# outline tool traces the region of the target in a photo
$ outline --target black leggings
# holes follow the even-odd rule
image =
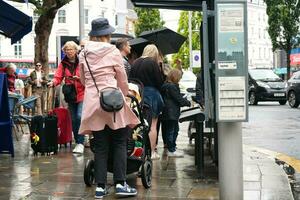
[[[127,154],[127,146],[128,128],[122,128],[117,130],[113,130],[106,126],[105,129],[100,131],[93,131],[95,151],[94,157],[95,161],[95,179],[96,183],[101,184],[106,184],[107,178],[107,167],[109,152],[111,148],[113,152],[112,157],[113,155],[113,175],[114,183],[120,182],[124,182],[126,180]]]

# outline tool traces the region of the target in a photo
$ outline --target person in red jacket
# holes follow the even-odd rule
[[[63,91],[65,99],[68,104],[68,108],[71,114],[72,122],[72,128],[76,145],[72,153],[77,153],[82,154],[84,151],[84,136],[79,134],[78,133],[81,121],[82,107],[83,103],[84,91],[84,86],[80,81],[80,74],[79,67],[78,63],[79,63],[77,55],[79,49],[77,44],[73,41],[69,41],[65,43],[62,49],[66,55],[65,56],[59,65],[57,70],[52,81],[47,85],[51,86],[55,86],[60,85],[64,79],[65,85],[63,87]]]
[[[16,65],[12,63],[10,63],[4,68],[0,68],[0,73],[6,73],[7,75],[8,87],[8,91],[11,92],[15,92],[15,81],[17,78],[16,69]]]

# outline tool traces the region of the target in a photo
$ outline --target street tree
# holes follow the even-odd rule
[[[268,30],[272,43],[273,51],[277,49],[283,49],[287,54],[287,80],[290,76],[290,53],[292,49],[298,46],[300,42],[299,38],[300,14],[300,5],[299,0],[264,0],[267,6],[268,24],[269,25]]]
[[[165,22],[161,19],[159,10],[158,9],[140,8],[136,8],[134,9],[137,14],[138,18],[137,22],[135,24],[135,34],[137,37],[144,31],[154,30],[160,28],[161,28],[164,26]]]
[[[200,48],[200,27],[202,19],[202,16],[200,12],[192,12],[192,49],[195,50],[199,50]],[[189,68],[190,64],[191,64],[189,58],[190,54],[189,45],[189,40],[187,39],[183,44],[180,49],[178,53],[174,54],[172,57],[172,63],[174,66],[176,62],[179,58],[182,62],[182,67],[185,68]],[[180,13],[179,24],[177,31],[180,34],[188,38],[189,34],[188,19],[188,11],[183,11]]]
[[[73,0],[29,0],[27,1],[35,6],[35,8],[34,12],[39,15],[39,17],[35,25],[35,46],[34,44],[35,52],[34,62],[39,62],[43,65],[44,69],[43,70],[48,74],[49,70],[48,65],[48,47],[49,39],[52,27],[56,14],[60,8],[68,3]],[[15,2],[24,3],[24,0],[10,0]]]

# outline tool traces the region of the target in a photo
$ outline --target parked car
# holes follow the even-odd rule
[[[287,93],[287,97],[288,103],[292,108],[297,108],[299,106],[300,102],[300,71],[297,72],[296,71],[288,81]]]
[[[286,95],[287,84],[277,75],[271,70],[269,69],[250,69],[249,72],[249,103],[252,105],[256,105],[260,101],[278,101],[280,105],[285,105],[287,100]]]
[[[182,93],[186,93],[188,88],[190,91],[191,89],[195,89],[196,84],[196,80],[197,78],[195,74],[191,71],[184,71],[181,79],[179,83],[179,86]]]

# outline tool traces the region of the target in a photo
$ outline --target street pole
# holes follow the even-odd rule
[[[243,200],[243,172],[242,149],[242,129],[241,122],[218,122],[218,132],[219,162],[219,166],[218,164],[219,169],[220,199],[225,200]]]
[[[248,41],[247,34],[247,0],[217,0],[215,6],[215,31],[216,45],[215,52],[216,58],[215,73],[216,117],[218,134],[219,180],[219,192],[221,200],[243,200],[243,158],[242,135],[242,122],[248,122],[248,99],[247,95],[248,83],[248,58],[247,45]],[[236,42],[228,42],[228,38],[236,39]],[[238,57],[234,52],[239,52]]]
[[[189,66],[189,70],[192,71],[192,60],[193,62],[192,53],[192,12],[190,11],[188,11],[188,23],[189,39],[189,64],[190,62]]]
[[[85,25],[84,20],[84,0],[79,0],[79,41],[83,40],[83,39],[85,35],[84,26]]]

